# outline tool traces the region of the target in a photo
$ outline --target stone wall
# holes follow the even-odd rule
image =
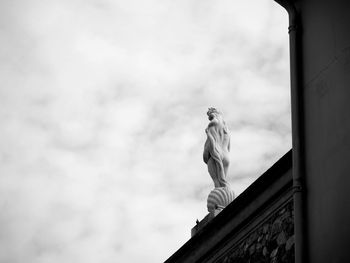
[[[220,263],[288,263],[294,263],[294,219],[293,202],[289,201],[288,203],[276,211],[265,221],[250,233],[223,257],[217,262]]]

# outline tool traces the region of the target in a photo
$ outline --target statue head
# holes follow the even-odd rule
[[[215,108],[208,108],[208,113],[207,111],[208,119],[211,121],[215,119],[219,120],[217,121],[222,121],[223,119],[222,113]]]

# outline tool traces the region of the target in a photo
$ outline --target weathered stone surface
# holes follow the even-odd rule
[[[287,241],[285,247],[286,251],[290,250],[294,244],[294,235],[290,237]]]
[[[278,236],[277,239],[277,243],[279,246],[285,244],[286,242],[286,235],[283,230]]]
[[[267,233],[269,230],[269,224],[266,223],[263,227],[263,233]]]
[[[270,255],[271,258],[273,258],[277,256],[278,251],[278,247],[272,251]]]
[[[249,254],[251,255],[254,254],[256,249],[255,244],[251,245],[253,246],[250,246],[249,250]]]
[[[280,218],[277,218],[274,222],[272,226],[271,234],[273,235],[277,235],[275,234],[278,233],[281,231],[282,227],[282,222]]]
[[[256,251],[261,251],[262,249],[262,244],[261,243],[257,243],[256,246]]]
[[[253,263],[269,263],[273,262],[278,263],[294,263],[294,226],[290,226],[294,221],[292,216],[293,206],[292,200],[284,206],[274,213],[271,217],[267,218],[265,222],[257,228],[240,243],[235,245],[218,263],[244,263],[248,262]]]
[[[263,254],[264,256],[268,255],[268,251],[266,247],[264,247],[263,250]]]

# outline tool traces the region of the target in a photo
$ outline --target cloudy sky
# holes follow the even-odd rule
[[[201,159],[205,140],[206,112],[208,107],[217,107],[223,112],[231,133],[231,161],[229,179],[237,195],[291,148],[287,13],[272,0],[82,0],[2,0],[0,6],[0,263],[63,263],[162,262],[187,241],[197,218],[202,219],[206,214],[206,197],[214,186]]]

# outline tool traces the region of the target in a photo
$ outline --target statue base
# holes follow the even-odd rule
[[[202,229],[215,217],[229,204],[233,201],[235,197],[234,193],[229,186],[225,186],[227,187],[218,187],[213,189],[210,193],[207,200],[207,206],[209,213],[200,221],[191,229],[191,237],[192,237]]]
[[[234,200],[235,196],[233,190],[228,186],[224,187],[217,187],[212,190],[208,196],[207,203],[207,208],[210,213],[214,213],[215,210],[219,209],[223,209]]]

